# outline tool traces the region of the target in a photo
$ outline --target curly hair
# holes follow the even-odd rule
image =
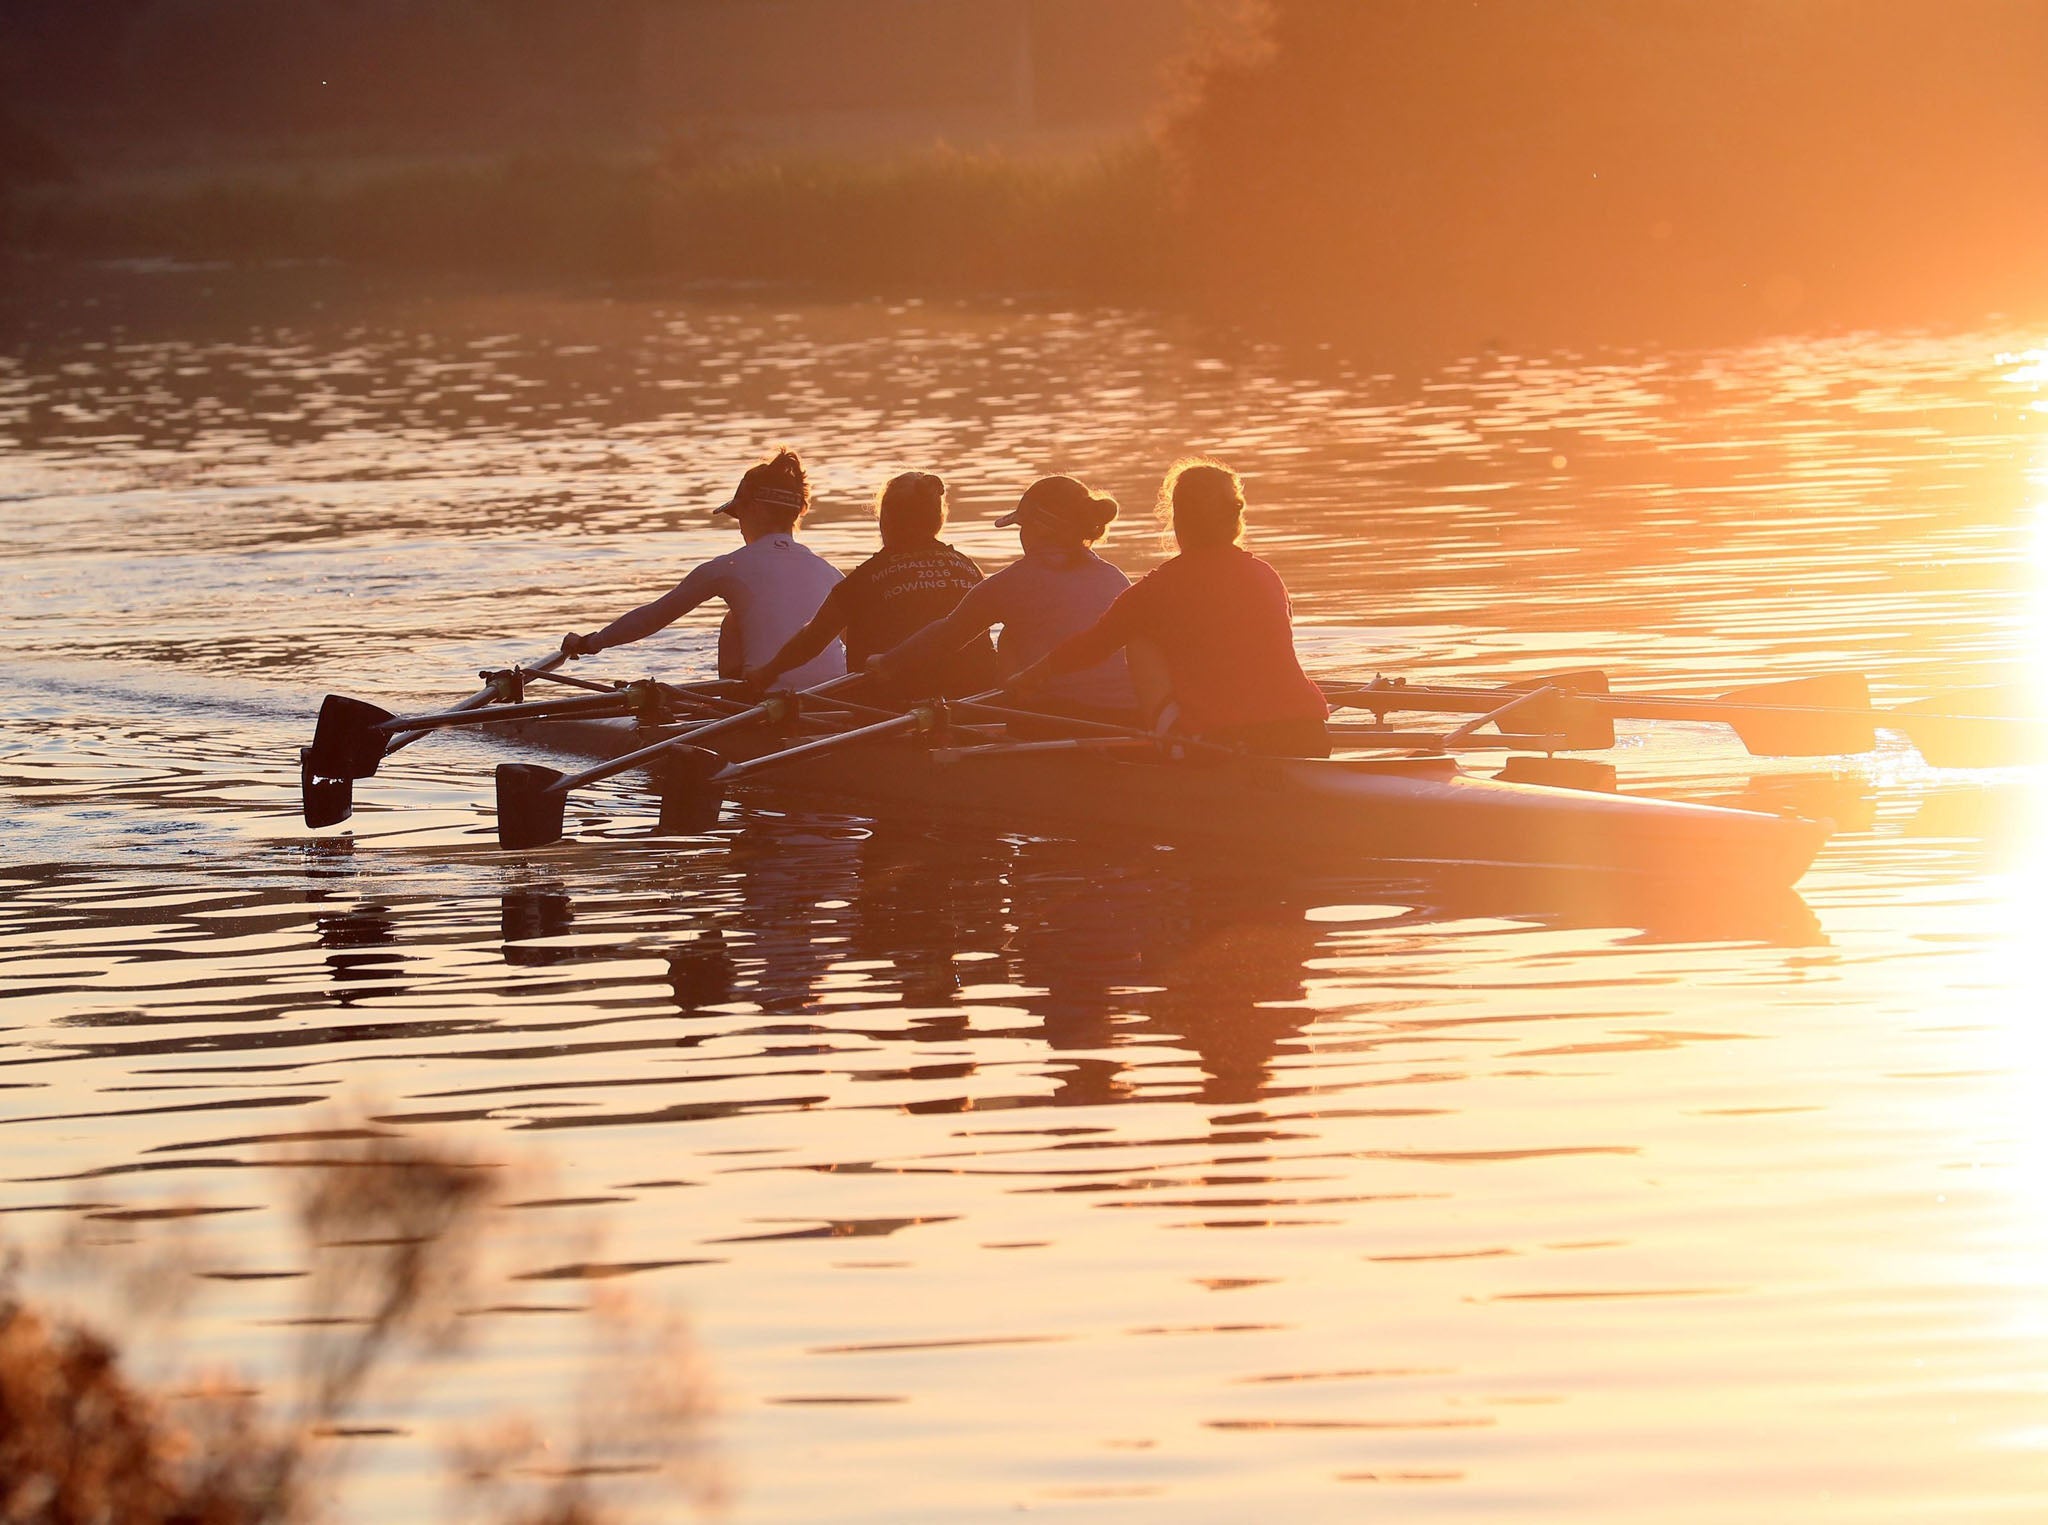
[[[1177,459],[1165,474],[1158,494],[1157,511],[1163,525],[1168,526],[1182,549],[1241,543],[1245,503],[1242,480],[1235,471],[1208,457],[1195,455]]]

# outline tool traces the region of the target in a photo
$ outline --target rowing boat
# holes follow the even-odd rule
[[[1059,835],[1109,835],[1335,867],[1372,864],[1474,864],[1613,873],[1774,889],[1789,887],[1806,871],[1828,833],[1828,825],[1794,816],[1476,776],[1448,756],[1276,759],[1201,753],[1169,758],[1157,748],[1085,743],[1009,744],[981,732],[970,738],[888,737],[780,764],[739,786],[768,799],[842,806],[860,813],[990,816],[1017,830]],[[627,718],[520,719],[484,727],[512,744],[585,759],[614,759],[678,731]],[[717,751],[729,762],[765,755],[790,739],[777,728],[755,728],[720,736]]]

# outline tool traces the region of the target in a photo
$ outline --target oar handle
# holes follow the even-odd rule
[[[390,734],[418,733],[467,725],[566,716],[590,717],[633,713],[640,701],[632,692],[622,689],[584,698],[569,697],[510,704],[490,704],[433,714],[394,718],[376,727]]]
[[[794,695],[785,693],[772,694],[764,701],[732,715],[690,726],[660,741],[561,779],[551,785],[552,791],[566,795],[572,789],[624,773],[670,751],[763,719],[779,719],[794,711],[797,700],[808,697],[822,697],[833,690],[856,681],[861,675],[849,674]]]
[[[923,723],[923,717],[917,711],[797,744],[744,762],[729,764],[713,776],[712,783],[722,783],[745,777],[769,767],[855,741],[916,727]]]
[[[456,711],[473,710],[492,703],[500,691],[500,683],[494,676],[474,694],[451,708]],[[567,660],[566,654],[557,651],[529,664],[521,664],[516,670],[531,672],[550,671]],[[431,733],[431,729],[400,732],[392,736],[385,746],[385,756]]]
[[[1764,715],[1870,715],[1884,723],[1884,711],[1836,706],[1800,705],[1678,696],[1614,694],[1573,690],[1563,685],[1548,685],[1537,690],[1515,691],[1507,689],[1403,684],[1326,689],[1325,696],[1336,707],[1370,710],[1377,713],[1422,712],[1463,713],[1487,718],[1531,701],[1538,693],[1553,696],[1568,693],[1573,700],[1620,718],[1716,721],[1736,712]]]
[[[550,786],[553,792],[566,795],[570,790],[629,771],[679,747],[763,719],[778,718],[778,712],[786,712],[789,704],[785,696],[774,696],[769,700],[733,715],[688,726],[664,739],[558,780]]]
[[[1524,707],[1558,694],[1561,690],[1555,685],[1547,685],[1520,694],[1494,709],[1474,717],[1453,729],[1442,738],[1441,745],[1447,747],[1462,742],[1490,723],[1495,723]]]
[[[1017,754],[1099,752],[1147,747],[1151,744],[1139,737],[1071,737],[1036,741],[1002,742],[961,747],[935,748],[931,755],[937,761],[945,763],[1009,756]]]
[[[955,706],[1006,721],[1022,721],[1034,725],[1054,724],[1090,735],[1147,741],[1158,747],[1171,747],[1238,758],[1246,755],[1240,748],[1202,739],[1071,717],[1055,713],[1025,710],[985,703],[978,697],[960,701]]]
[[[936,700],[914,706],[906,713],[850,730],[795,744],[764,756],[728,765],[713,777],[713,784],[745,777],[769,767],[856,741],[910,729],[931,729],[942,711],[953,706],[983,708],[981,701],[1001,695],[997,688],[959,701]]]
[[[613,691],[620,685],[572,676],[535,665],[521,669],[527,676],[542,678],[550,682],[598,693]]]
[[[1365,709],[1383,713],[1431,711],[1489,716],[1510,696],[1514,702],[1508,708],[1518,707],[1538,695],[1569,693],[1573,699],[1621,718],[1716,721],[1732,714],[1835,716],[1850,714],[1872,716],[1883,725],[1888,711],[1835,705],[1794,704],[1672,695],[1634,695],[1573,690],[1567,685],[1547,685],[1537,690],[1396,684],[1326,688],[1325,697],[1336,707]]]

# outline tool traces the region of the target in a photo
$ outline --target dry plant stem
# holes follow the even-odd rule
[[[277,1161],[291,1172],[294,1217],[311,1264],[301,1322],[302,1384],[288,1423],[273,1418],[259,1391],[227,1377],[155,1390],[124,1373],[118,1340],[31,1305],[19,1289],[23,1257],[0,1255],[0,1525],[300,1525],[314,1518],[341,1459],[328,1438],[403,1355],[446,1349],[479,1266],[485,1229],[508,1172],[451,1150],[372,1127],[354,1125],[300,1136],[299,1151]],[[699,1512],[718,1508],[724,1493],[705,1438],[711,1391],[686,1332],[616,1298],[599,1300],[599,1343],[567,1450],[553,1450],[532,1423],[518,1419],[454,1456],[470,1499],[497,1525],[598,1525],[615,1518],[621,1489],[640,1493],[654,1517],[673,1518],[678,1497]],[[52,1262],[62,1276],[76,1271],[74,1244]]]
[[[299,1225],[315,1261],[305,1309],[310,1336],[302,1422],[331,1426],[353,1407],[373,1369],[396,1341],[418,1335],[433,1343],[445,1337],[456,1296],[473,1274],[480,1217],[495,1195],[499,1179],[489,1166],[435,1151],[403,1137],[380,1135],[361,1141],[350,1156],[303,1162],[297,1206]]]

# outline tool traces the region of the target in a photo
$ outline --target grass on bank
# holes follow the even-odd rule
[[[1171,203],[1165,168],[1156,150],[1141,144],[1075,158],[1039,159],[941,149],[884,159],[800,156],[689,162],[569,156],[224,175],[178,182],[66,184],[19,194],[6,241],[33,253],[86,258],[154,256],[233,261],[330,258],[366,264],[602,276],[659,276],[961,291],[1059,290],[1110,297],[1158,294],[1169,275]]]

